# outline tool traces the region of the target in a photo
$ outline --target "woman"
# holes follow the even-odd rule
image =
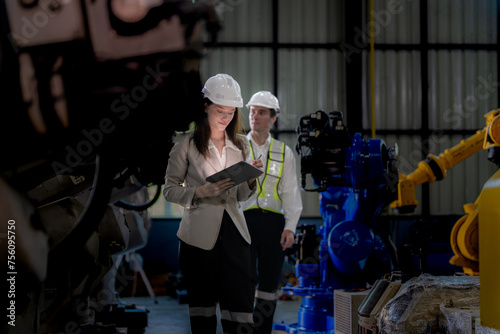
[[[253,322],[252,317],[254,293],[254,282],[250,265],[250,235],[239,202],[247,199],[255,193],[256,185],[255,179],[251,179],[236,186],[229,178],[213,183],[205,182],[207,177],[246,158],[249,153],[248,142],[244,136],[238,133],[240,121],[238,111],[243,105],[239,84],[228,74],[217,74],[207,80],[202,91],[204,95],[204,112],[195,123],[194,131],[177,135],[174,146],[171,151],[166,174],[164,196],[167,201],[177,203],[184,206],[184,212],[177,235],[180,240],[179,262],[187,288],[191,328],[192,333],[217,333],[216,304],[220,304],[221,322],[224,333],[248,332]],[[255,160],[250,164],[262,169],[262,160]]]

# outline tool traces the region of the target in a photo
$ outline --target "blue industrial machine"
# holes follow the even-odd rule
[[[396,149],[387,147],[382,139],[363,139],[360,133],[350,136],[343,122],[342,113],[338,111],[327,113],[318,111],[300,119],[297,129],[298,139],[296,149],[301,158],[301,184],[303,191],[319,191],[320,212],[324,222],[317,234],[315,225],[299,226],[295,243],[296,257],[296,275],[300,284],[296,286],[286,286],[282,290],[290,294],[302,296],[302,303],[298,315],[298,322],[293,324],[275,323],[274,329],[296,334],[323,333],[333,333],[334,328],[333,301],[334,289],[363,289],[380,277],[394,269],[397,259],[396,252],[388,235],[376,220],[384,207],[397,197],[397,188],[398,178]],[[314,186],[307,189],[307,174],[311,175]]]

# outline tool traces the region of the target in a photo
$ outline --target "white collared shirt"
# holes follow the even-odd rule
[[[232,148],[239,151],[240,150],[232,141],[228,139],[227,132],[225,135],[225,142],[224,146],[222,150],[222,155],[220,155],[217,148],[211,139],[209,139],[208,146],[209,150],[213,155],[217,157],[219,161],[222,168],[223,169],[228,167],[230,166],[226,166],[226,156],[227,156],[226,152],[227,148]]]
[[[220,155],[217,148],[210,138],[209,140],[209,150],[211,153],[212,154],[217,157],[223,169],[226,168],[226,157],[227,139],[222,151],[222,155]]]

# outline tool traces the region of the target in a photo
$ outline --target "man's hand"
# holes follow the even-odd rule
[[[292,246],[294,242],[294,234],[292,231],[288,230],[284,230],[282,233],[280,242],[283,248],[283,251]]]
[[[256,159],[258,160],[253,160],[249,163],[255,167],[260,169],[263,170],[263,163],[261,159]],[[247,181],[250,188],[253,188],[253,184],[256,179],[257,178],[252,178]]]
[[[196,188],[195,193],[195,198],[215,197],[222,193],[224,191],[234,186],[234,182],[229,178],[227,178],[214,183],[212,183],[208,182],[203,185]]]
[[[254,160],[250,161],[250,164],[257,168],[261,169],[262,171],[263,167],[263,163],[262,159],[256,159],[258,160]]]

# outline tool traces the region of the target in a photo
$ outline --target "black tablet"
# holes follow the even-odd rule
[[[206,178],[206,181],[213,183],[217,182],[223,179],[230,178],[235,182],[235,185],[237,185],[252,178],[256,178],[264,172],[256,167],[244,161],[241,161],[229,167]]]

